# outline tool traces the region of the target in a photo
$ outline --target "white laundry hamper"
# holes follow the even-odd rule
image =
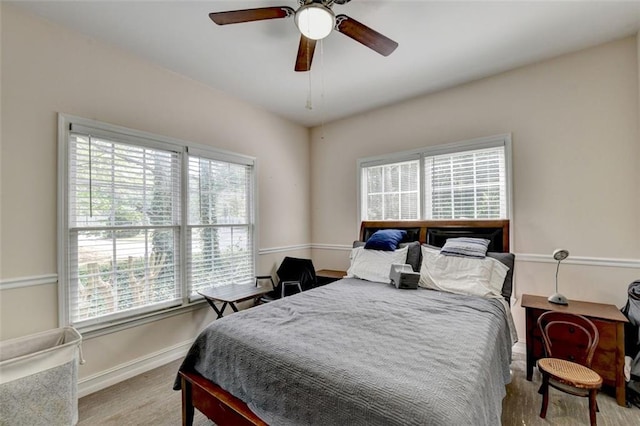
[[[31,426],[44,425],[75,425],[78,421],[78,404],[77,389],[78,365],[81,361],[81,343],[82,337],[78,331],[71,327],[65,327],[0,342],[0,426],[10,426],[27,425]]]

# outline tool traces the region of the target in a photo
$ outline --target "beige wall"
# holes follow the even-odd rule
[[[314,261],[321,267],[347,268],[349,251],[339,250],[357,237],[359,223],[356,210],[356,162],[358,158],[511,132],[513,144],[513,250],[518,256],[516,270],[516,292],[546,295],[553,293],[555,266],[551,261],[551,252],[558,247],[568,248],[572,256],[560,268],[560,291],[570,298],[607,302],[621,306],[626,300],[626,288],[631,281],[640,277],[640,180],[640,147],[638,131],[638,52],[635,36],[512,71],[326,125],[312,130],[312,236]],[[521,333],[524,315],[517,306],[513,311]],[[603,263],[615,266],[597,266]]]
[[[309,130],[191,80],[182,77],[99,42],[27,15],[4,3],[1,7],[2,72],[1,77],[2,94],[1,235],[0,340],[57,327],[56,243],[57,157],[57,113],[62,112],[232,151],[258,158],[258,179],[259,273],[269,273],[287,252],[271,249],[309,244],[310,239],[309,182]],[[87,364],[79,370],[82,379],[138,359],[142,359],[189,340],[212,318],[209,307],[124,331],[86,340],[83,346]],[[309,256],[309,248],[291,253]],[[8,284],[17,284],[18,288],[7,289]]]
[[[572,257],[561,266],[561,291],[569,297],[623,304],[627,284],[640,275],[637,267],[640,256],[640,147],[638,131],[640,86],[638,38],[630,38],[524,68],[312,129],[310,145],[308,130],[207,87],[140,60],[104,44],[23,14],[11,6],[0,3],[2,55],[1,62],[0,279],[0,340],[57,327],[56,242],[56,113],[62,112],[204,144],[257,157],[259,177],[259,273],[271,273],[284,255],[312,256],[317,268],[347,268],[348,246],[357,236],[356,197],[356,162],[358,158],[502,133],[512,133],[514,181],[514,250],[519,256],[516,273],[517,293],[549,294],[553,285],[554,264],[549,261],[551,251],[558,246],[569,248]],[[213,318],[209,309],[202,309],[85,341],[83,347],[87,364],[80,369],[81,380],[87,380],[176,347],[180,348]],[[513,312],[521,329],[523,314],[517,306]],[[27,284],[7,290],[6,282]],[[631,259],[630,267],[623,267],[623,259]],[[304,248],[312,241],[314,250]]]

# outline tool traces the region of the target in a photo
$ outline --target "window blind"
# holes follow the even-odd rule
[[[255,159],[204,145],[192,145],[180,140],[82,118],[59,114],[58,179],[58,230],[59,322],[63,325],[72,325],[87,333],[108,329],[117,329],[171,315],[176,308],[185,308],[201,300],[196,290],[215,285],[253,282],[255,266],[255,206],[254,199]]]
[[[431,146],[414,150],[360,159],[359,206],[361,220],[461,219],[501,219],[509,217],[511,135],[497,135],[470,140]]]
[[[504,147],[495,147],[425,157],[426,214],[428,219],[480,219],[505,218],[507,209],[506,200],[506,180]]]
[[[225,285],[235,283],[253,283],[254,271],[254,254],[252,236],[252,166],[216,160],[189,154],[188,167],[188,224],[187,228],[188,252],[188,292],[193,297],[197,291],[207,287]]]
[[[68,252],[69,307],[71,323],[76,326],[119,318],[180,303],[180,275],[178,265],[180,261],[180,153],[164,149],[134,145],[105,137],[73,132],[69,135],[68,182]]]
[[[365,195],[363,201],[365,207],[364,211],[368,220],[404,220],[417,219],[420,211],[419,202],[419,160],[408,161],[364,167],[362,171],[363,188],[365,188]]]

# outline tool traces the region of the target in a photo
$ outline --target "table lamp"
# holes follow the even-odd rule
[[[568,305],[568,301],[566,297],[558,292],[558,274],[560,262],[565,259],[569,256],[568,250],[564,249],[556,249],[553,253],[553,257],[557,262],[557,266],[555,278],[555,292],[553,295],[549,296],[548,301],[551,303],[562,305]]]

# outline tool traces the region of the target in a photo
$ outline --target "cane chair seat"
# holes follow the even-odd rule
[[[565,384],[576,388],[589,390],[590,389],[599,389],[602,384],[602,377],[594,371],[584,366],[570,361],[554,358],[543,358],[538,361],[538,368],[548,374],[552,380],[555,380],[561,384]]]

